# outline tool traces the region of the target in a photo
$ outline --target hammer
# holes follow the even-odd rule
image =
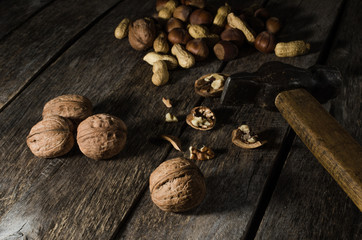
[[[326,66],[313,66],[307,69],[298,68],[290,65],[279,62],[269,62],[262,65],[256,72],[252,73],[243,72],[234,74],[227,78],[221,98],[221,103],[225,105],[238,105],[248,103],[252,103],[264,108],[271,110],[279,110],[283,117],[289,124],[304,143],[323,166],[347,194],[357,207],[362,211],[362,148],[357,141],[353,139],[323,107],[320,103],[324,103],[338,95],[342,82],[342,76],[337,68]]]

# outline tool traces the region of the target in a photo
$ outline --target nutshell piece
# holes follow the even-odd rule
[[[77,131],[77,142],[82,153],[88,157],[97,160],[108,159],[118,154],[124,147],[126,142],[127,134],[127,128],[123,121],[116,117],[112,116],[108,114],[97,114],[89,117],[79,124]]]
[[[177,137],[170,135],[161,135],[161,138],[171,143],[172,146],[178,151],[182,151],[181,148],[181,142]]]
[[[170,99],[162,98],[162,101],[167,108],[171,108],[172,107],[171,100]]]
[[[129,25],[129,37],[128,37],[131,47],[135,49],[136,50],[144,50],[153,46],[153,42],[156,37],[156,30],[155,25],[152,19],[147,18],[143,18],[135,21]]]
[[[72,148],[74,144],[74,140],[71,127],[67,119],[57,116],[50,116],[36,124],[32,128],[28,136],[26,141],[28,146],[34,155],[38,157],[47,158],[53,158],[61,156],[69,152]]]
[[[92,105],[91,101],[87,98],[83,96],[79,95],[63,95],[55,98],[46,103],[43,109],[42,115],[44,119],[50,116],[54,116],[54,115],[63,117],[72,120],[76,123],[78,123],[86,118],[92,114]]]
[[[224,88],[224,84],[226,79],[227,79],[228,75],[217,73],[211,73],[213,74],[208,74],[201,77],[197,80],[196,80],[194,85],[195,91],[195,92],[201,96],[206,97],[219,97],[221,94]]]
[[[168,122],[178,122],[178,121],[177,117],[171,114],[172,113],[167,113],[165,116],[165,121]]]
[[[201,147],[203,148],[198,149],[192,146],[190,146],[189,150],[190,152],[190,156],[188,157],[192,160],[199,160],[201,161],[213,159],[215,156],[215,155],[212,149],[209,148],[205,146]]]
[[[195,129],[205,131],[212,129],[215,125],[216,123],[216,119],[214,113],[208,108],[204,106],[200,106],[192,109],[190,114],[186,117],[186,121],[188,125]]]
[[[155,205],[157,205],[161,210],[169,212],[183,212],[196,207],[202,202],[206,194],[206,186],[204,177],[199,168],[192,162],[184,158],[176,158],[165,161],[161,164],[150,174],[149,185],[151,198]]]
[[[249,125],[242,125],[237,129],[233,130],[232,135],[232,142],[237,146],[241,148],[250,149],[257,148],[265,144],[268,141],[259,141],[257,135],[252,135],[248,126]]]

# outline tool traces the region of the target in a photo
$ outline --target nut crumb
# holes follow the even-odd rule
[[[172,113],[167,113],[165,117],[165,121],[168,122],[178,122],[178,121],[177,117],[171,114]]]
[[[172,106],[170,99],[164,98],[162,98],[162,102],[164,103],[167,108],[171,108]]]
[[[205,146],[201,147],[203,148],[198,149],[192,146],[189,147],[190,154],[189,158],[193,160],[201,160],[201,161],[205,160],[209,160],[214,158],[215,156],[214,152],[209,148]]]

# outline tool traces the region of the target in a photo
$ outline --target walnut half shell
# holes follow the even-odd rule
[[[201,77],[197,80],[196,80],[194,85],[195,91],[198,95],[205,97],[217,97],[221,96],[221,94],[224,88],[224,84],[228,76],[228,75],[223,74],[219,73],[211,73],[213,74],[208,74]]]
[[[188,125],[195,129],[204,131],[212,129],[214,127],[216,123],[216,119],[214,113],[208,108],[204,106],[200,106],[192,109],[190,114],[186,117],[186,121]]]
[[[252,136],[249,128],[248,125],[242,125],[237,129],[233,130],[232,135],[232,142],[237,146],[242,148],[249,149],[257,148],[263,145],[267,142],[266,140],[262,141],[260,141],[259,142],[257,134]]]
[[[199,168],[192,162],[184,158],[176,158],[165,161],[154,170],[150,176],[149,185],[152,200],[161,210],[171,212],[181,212],[189,210],[199,205],[203,200],[206,194],[206,186],[204,177]]]

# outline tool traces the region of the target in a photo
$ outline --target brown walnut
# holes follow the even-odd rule
[[[55,98],[46,103],[43,109],[43,113],[42,114],[43,118],[47,118],[47,117],[56,115],[73,120],[76,124],[88,117],[92,114],[92,105],[91,101],[87,98],[83,96],[77,95],[63,95]]]
[[[204,131],[212,129],[215,125],[216,123],[216,119],[214,113],[208,108],[204,106],[200,106],[192,109],[190,114],[186,117],[186,123],[195,129]]]
[[[155,25],[152,19],[147,18],[143,18],[135,21],[129,25],[129,32],[128,37],[130,45],[136,50],[144,50],[148,48],[152,47],[154,39],[156,38],[156,30]]]
[[[205,97],[219,97],[221,94],[224,88],[224,84],[228,76],[228,75],[217,73],[211,73],[213,74],[208,74],[201,77],[197,80],[196,80],[194,85],[195,91],[198,95]]]
[[[82,153],[88,157],[97,160],[103,159],[107,159],[112,157],[119,153],[124,147],[126,142],[127,132],[126,126],[122,120],[116,117],[112,116],[108,114],[97,114],[89,117],[79,124],[77,131],[77,142]]]
[[[27,144],[30,149],[35,156],[46,158],[52,158],[61,156],[69,152],[72,148],[74,144],[74,140],[72,132],[72,127],[70,121],[64,118],[57,116],[50,116],[36,124],[32,128],[27,138]]]
[[[169,212],[183,212],[191,209],[199,205],[203,200],[206,194],[206,188],[204,176],[196,165],[190,161],[184,158],[175,158],[166,161],[159,165],[150,175],[149,186],[152,200],[161,210]]]

